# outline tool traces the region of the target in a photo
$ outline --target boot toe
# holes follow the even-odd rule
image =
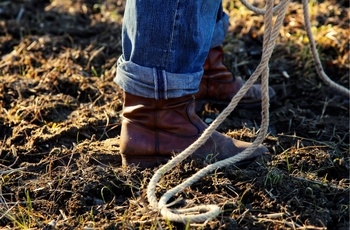
[[[234,156],[239,154],[251,145],[251,143],[231,138],[218,132],[214,132],[207,142],[203,145],[197,150],[193,153],[192,158],[200,158],[206,161],[206,160],[213,161],[211,160],[218,161],[223,160]],[[267,148],[261,144],[260,144],[257,149],[248,156],[241,161],[248,161],[252,162],[259,156],[269,151]]]

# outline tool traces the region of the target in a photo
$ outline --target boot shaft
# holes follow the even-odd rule
[[[121,133],[120,147],[122,155],[137,156],[165,156],[170,157],[171,155],[182,151],[197,139],[206,127],[205,123],[195,114],[195,104],[193,95],[184,96],[179,98],[159,100],[137,96],[124,92],[124,102],[123,117]]]
[[[208,79],[212,79],[218,81],[233,81],[234,79],[233,75],[224,64],[223,62],[224,52],[223,47],[219,46],[210,49],[206,60],[203,66],[204,72],[203,76],[203,80]]]
[[[189,95],[178,98],[170,99],[161,99],[157,100],[152,98],[146,98],[134,95],[124,92],[123,121],[123,123],[127,123],[131,122],[146,127],[155,131],[160,130],[165,130],[170,133],[182,135],[199,135],[205,127],[201,124],[202,122],[195,113],[194,95]]]

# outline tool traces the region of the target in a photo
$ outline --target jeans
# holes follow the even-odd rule
[[[117,73],[114,81],[125,91],[135,95],[150,98],[161,99],[174,98],[196,93],[203,74],[203,65],[210,48],[220,45],[226,33],[228,25],[228,16],[222,12],[221,0],[127,0],[124,16],[122,32],[122,49],[123,53],[118,60]]]

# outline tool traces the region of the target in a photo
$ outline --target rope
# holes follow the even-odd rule
[[[317,73],[323,82],[332,88],[348,97],[350,97],[350,90],[332,81],[327,75],[324,71],[316,48],[316,43],[313,37],[313,35],[311,29],[311,25],[309,13],[309,9],[307,0],[303,0],[302,2],[304,11],[303,9],[305,27],[310,44],[311,50],[312,55],[315,63]]]
[[[290,0],[282,0],[277,6],[273,7],[274,0],[266,0],[266,10],[261,10],[252,6],[244,0],[241,0],[248,8],[259,14],[264,14],[265,33],[263,43],[263,47],[261,61],[251,76],[233,98],[230,103],[211,124],[195,142],[178,155],[170,160],[169,162],[156,171],[151,179],[147,188],[147,196],[151,207],[159,211],[166,220],[185,223],[192,222],[204,222],[216,217],[220,214],[220,208],[216,205],[201,205],[196,207],[183,209],[168,209],[173,204],[167,204],[170,198],[194,183],[207,174],[219,168],[227,166],[238,162],[250,156],[259,146],[263,141],[267,133],[269,122],[269,102],[268,87],[269,72],[268,63],[272,54],[275,44],[277,38],[285,16],[288,5]],[[163,194],[158,202],[155,192],[157,183],[163,175],[179,164],[208,140],[211,135],[235,108],[240,100],[254,83],[261,74],[262,78],[262,121],[260,130],[254,142],[246,149],[242,152],[232,157],[214,163],[203,168],[180,184]],[[332,87],[339,88],[341,92],[345,91],[345,94],[350,95],[348,89],[343,89],[333,82],[329,80],[323,80]],[[329,79],[322,69],[319,58],[317,62],[318,74],[323,73],[321,78]],[[274,26],[272,20],[274,14],[278,14]],[[318,57],[316,48],[312,57]],[[313,40],[310,31],[309,41]],[[307,5],[307,0],[303,0],[303,4]],[[306,27],[310,27],[310,22],[308,25],[305,20]],[[305,14],[305,19],[308,18],[308,14]]]

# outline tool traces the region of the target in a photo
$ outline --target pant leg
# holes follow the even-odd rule
[[[126,5],[122,33],[123,54],[118,61],[117,74],[115,78],[115,82],[128,92],[135,95],[151,98],[161,99],[165,98],[174,98],[197,92],[198,88],[203,72],[202,66],[205,60],[211,44],[217,17],[218,10],[221,4],[221,0],[128,0]]]
[[[221,45],[227,33],[229,24],[229,18],[227,14],[223,11],[222,5],[220,5],[217,15],[216,23],[213,34],[211,44],[211,48]]]

